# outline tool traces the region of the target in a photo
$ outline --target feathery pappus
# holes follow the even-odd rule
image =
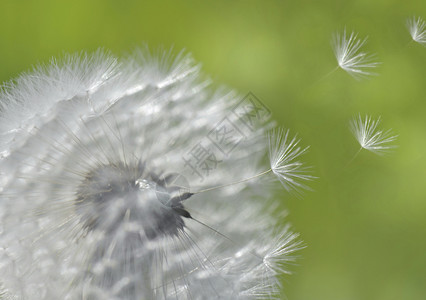
[[[105,51],[67,56],[61,61],[54,60],[4,85],[0,99],[0,292],[5,299],[264,299],[278,297],[280,292],[279,274],[288,273],[287,265],[295,260],[294,252],[303,247],[296,233],[272,216],[278,207],[273,200],[271,186],[264,181],[277,176],[287,190],[303,186],[302,182],[310,179],[298,158],[305,150],[283,130],[270,131],[274,126],[273,121],[251,122],[255,107],[242,103],[238,94],[225,88],[213,89],[190,55],[182,52],[177,55],[166,52],[153,53],[146,49],[137,51],[127,59],[120,60]],[[265,165],[270,147],[270,166]]]
[[[391,129],[385,131],[378,128],[381,122],[381,116],[374,120],[371,116],[367,115],[363,119],[360,114],[358,116],[353,118],[350,123],[350,128],[354,136],[358,142],[361,147],[360,150],[365,149],[374,153],[381,155],[386,153],[397,146],[392,144],[397,138],[397,135],[393,134]]]
[[[413,41],[418,43],[424,46],[426,46],[426,23],[424,20],[419,17],[414,17],[414,16],[406,20],[406,25]]]
[[[346,27],[342,33],[336,33],[333,35],[332,44],[333,49],[338,66],[343,70],[356,79],[359,79],[373,75],[378,75],[371,71],[381,63],[374,61],[375,55],[362,51],[362,47],[366,44],[367,38],[363,39],[364,40],[358,38],[358,34],[354,32],[347,34]]]

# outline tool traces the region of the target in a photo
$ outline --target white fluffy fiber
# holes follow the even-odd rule
[[[175,57],[165,52],[154,54],[144,50],[134,53],[128,60],[119,60],[105,52],[69,56],[59,62],[55,60],[7,84],[0,95],[0,291],[5,299],[236,299],[271,298],[279,296],[279,275],[288,271],[286,264],[294,259],[293,252],[300,248],[300,243],[287,226],[277,230],[275,222],[270,216],[273,205],[269,188],[258,179],[241,184],[194,195],[180,203],[193,218],[185,218],[170,203],[159,201],[154,185],[155,177],[172,173],[184,175],[192,190],[222,185],[253,176],[268,168],[262,165],[268,146],[264,135],[270,124],[251,132],[231,110],[240,97],[227,89],[211,90],[190,55],[181,53]],[[183,158],[199,142],[212,151],[217,151],[206,135],[225,117],[239,125],[246,138],[228,155],[217,155],[218,165],[203,181],[185,165]],[[183,219],[183,229],[171,222],[168,214],[177,220]],[[136,188],[125,186],[129,182],[135,183]],[[173,192],[166,190],[166,197]]]

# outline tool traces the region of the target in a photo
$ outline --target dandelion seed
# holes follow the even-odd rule
[[[211,92],[199,72],[199,67],[189,55],[182,53],[174,57],[167,55],[153,55],[145,50],[138,52],[126,61],[121,61],[106,53],[70,56],[63,62],[53,62],[32,74],[23,75],[9,84],[0,94],[0,171],[0,295],[13,299],[237,299],[270,298],[279,292],[279,274],[290,272],[285,264],[294,260],[293,253],[301,247],[296,235],[287,226],[277,229],[269,214],[271,192],[264,186],[260,197],[259,187],[244,179],[246,174],[263,174],[274,172],[287,190],[302,186],[298,180],[306,180],[310,177],[302,174],[302,163],[294,161],[306,150],[298,147],[298,141],[279,131],[270,136],[271,170],[263,172],[262,161],[267,147],[261,138],[272,124],[246,132],[246,137],[202,183],[206,186],[223,186],[211,193],[195,194],[191,189],[200,181],[195,173],[186,170],[182,158],[191,148],[202,140],[207,149],[214,149],[214,144],[205,138],[214,124],[218,124],[236,100],[234,94],[222,91]],[[246,184],[238,188],[227,188],[229,181],[238,180]],[[229,121],[238,123],[240,117],[229,113]]]
[[[285,131],[281,129],[277,129],[269,132],[269,154],[271,170],[277,177],[287,191],[295,190],[298,188],[308,188],[301,181],[305,181],[313,179],[314,177],[306,174],[306,167],[300,161],[296,160],[307,151],[309,147],[303,148],[299,147],[298,145],[300,141],[295,137],[291,139],[289,136],[289,130]]]
[[[359,116],[352,119],[350,124],[351,130],[361,147],[361,149],[365,149],[374,153],[379,154],[383,154],[396,146],[389,144],[396,140],[397,136],[392,134],[392,130],[382,131],[377,128],[381,121],[380,116],[377,120],[373,120],[370,116],[366,115],[364,121],[359,114]]]
[[[295,160],[307,151],[309,147],[304,148],[296,147],[300,141],[294,137],[290,142],[289,135],[289,130],[285,131],[280,128],[276,128],[268,132],[269,157],[270,161],[270,169],[249,177],[222,185],[208,188],[193,192],[195,194],[203,193],[243,183],[254,180],[266,175],[271,172],[277,176],[279,180],[287,191],[296,191],[300,188],[309,189],[306,185],[302,184],[299,180],[310,180],[316,177],[306,174],[307,168],[300,162]]]
[[[424,46],[426,46],[426,22],[421,19],[420,17],[416,18],[417,17],[413,17],[409,19],[408,19],[406,23],[408,29],[413,41],[414,41]]]
[[[344,29],[343,34],[339,33],[336,33],[333,38],[332,44],[335,56],[339,67],[355,78],[358,79],[368,76],[377,74],[371,72],[370,70],[376,67],[379,63],[373,61],[375,55],[371,55],[365,52],[362,52],[361,49],[364,45],[367,39],[361,40],[357,38],[357,34],[353,32],[348,37],[346,33],[346,29]]]

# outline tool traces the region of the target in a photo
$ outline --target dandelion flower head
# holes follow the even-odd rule
[[[6,84],[0,96],[0,291],[6,298],[23,299],[238,299],[271,298],[278,295],[280,288],[278,275],[289,272],[287,265],[294,260],[294,252],[302,247],[297,236],[288,226],[279,227],[270,215],[274,206],[269,188],[256,179],[233,185],[228,184],[262,172],[268,146],[263,136],[274,125],[269,121],[254,128],[243,119],[248,116],[237,111],[240,99],[236,93],[222,88],[214,90],[190,55],[183,53],[174,56],[167,52],[154,53],[142,49],[123,61],[102,50],[92,54],[69,55],[62,61],[55,60]],[[288,176],[278,167],[273,170],[281,175],[280,181],[303,177],[295,163]],[[225,186],[220,189],[199,193],[195,191],[212,186]],[[221,134],[232,128],[235,132],[226,140]],[[297,157],[305,151],[298,148],[292,157]],[[288,152],[298,144],[292,140]]]

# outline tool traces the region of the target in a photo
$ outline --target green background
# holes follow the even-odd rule
[[[426,18],[426,1],[376,0],[348,1],[331,0],[327,1],[151,1],[46,1],[0,0],[0,82],[6,81],[35,64],[69,52],[90,51],[102,46],[121,56],[146,42],[152,48],[173,46],[177,51],[185,47],[203,66],[203,70],[217,82],[235,88],[242,93],[251,91],[269,107],[278,123],[298,133],[305,145],[311,145],[310,151],[304,158],[318,178],[311,185],[313,192],[307,192],[300,198],[277,195],[290,212],[289,219],[308,246],[300,255],[297,266],[292,267],[294,274],[283,279],[285,297],[291,300],[359,300],[426,299],[426,97],[426,48],[412,42],[405,26],[406,19],[414,15]],[[330,44],[333,33],[346,27],[369,39],[363,50],[376,54],[376,59],[382,63],[377,69],[378,75],[359,82],[340,69],[327,75],[337,65]],[[396,150],[385,156],[378,156],[364,150],[349,164],[359,146],[348,129],[348,121],[358,113],[382,116],[384,129],[391,128],[399,135]]]

